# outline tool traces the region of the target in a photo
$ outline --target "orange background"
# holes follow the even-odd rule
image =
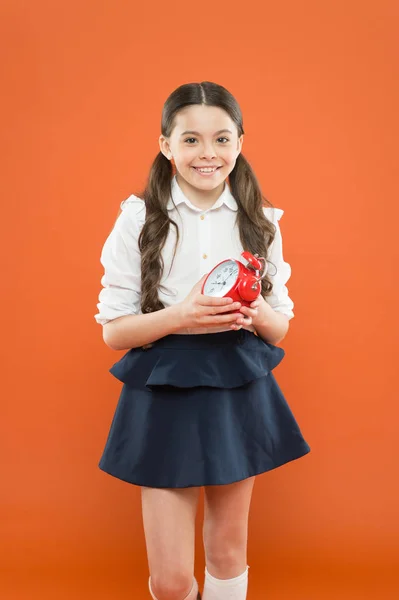
[[[2,599],[109,599],[146,598],[148,573],[141,519],[139,489],[105,475],[97,467],[121,386],[107,371],[120,355],[106,348],[94,318],[101,277],[100,252],[124,198],[142,187],[157,148],[162,106],[171,91],[184,82],[211,80],[226,86],[237,98],[243,111],[246,136],[243,151],[252,164],[268,199],[286,212],[282,222],[286,258],[292,265],[291,293],[297,312],[283,346],[288,354],[276,375],[313,451],[307,457],[257,478],[252,504],[248,562],[251,567],[248,599],[282,600],[398,598],[394,572],[398,567],[398,396],[395,378],[398,329],[398,163],[398,3],[392,0],[319,2],[188,3],[180,0],[164,4],[85,0],[64,2],[5,0],[1,1],[5,65],[2,92],[5,143],[2,161],[6,177],[2,195],[2,360],[1,479]],[[201,541],[202,501],[198,515],[196,575],[202,587],[204,562]]]

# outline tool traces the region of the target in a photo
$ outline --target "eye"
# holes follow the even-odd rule
[[[196,138],[188,138],[183,141],[187,142],[196,141]],[[226,142],[225,143],[229,141],[229,139],[225,137],[222,137],[218,138],[218,141],[221,140],[226,140]],[[192,145],[191,143],[188,145]]]

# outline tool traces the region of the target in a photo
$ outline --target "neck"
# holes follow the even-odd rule
[[[176,180],[180,188],[184,194],[190,201],[193,205],[203,210],[206,210],[212,207],[224,191],[225,181],[214,189],[210,190],[201,190],[191,185],[177,173],[176,176]]]

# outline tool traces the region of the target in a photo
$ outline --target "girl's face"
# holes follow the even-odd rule
[[[171,135],[168,139],[161,135],[159,139],[160,149],[168,159],[173,159],[178,174],[190,185],[198,190],[209,191],[214,189],[223,184],[235,165],[237,157],[241,151],[243,140],[243,135],[239,138],[236,126],[226,111],[218,107],[202,105],[193,105],[183,109],[176,115]]]

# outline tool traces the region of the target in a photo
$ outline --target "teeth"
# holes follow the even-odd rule
[[[218,168],[196,168],[198,171],[206,173],[208,172],[212,172],[216,170]]]

